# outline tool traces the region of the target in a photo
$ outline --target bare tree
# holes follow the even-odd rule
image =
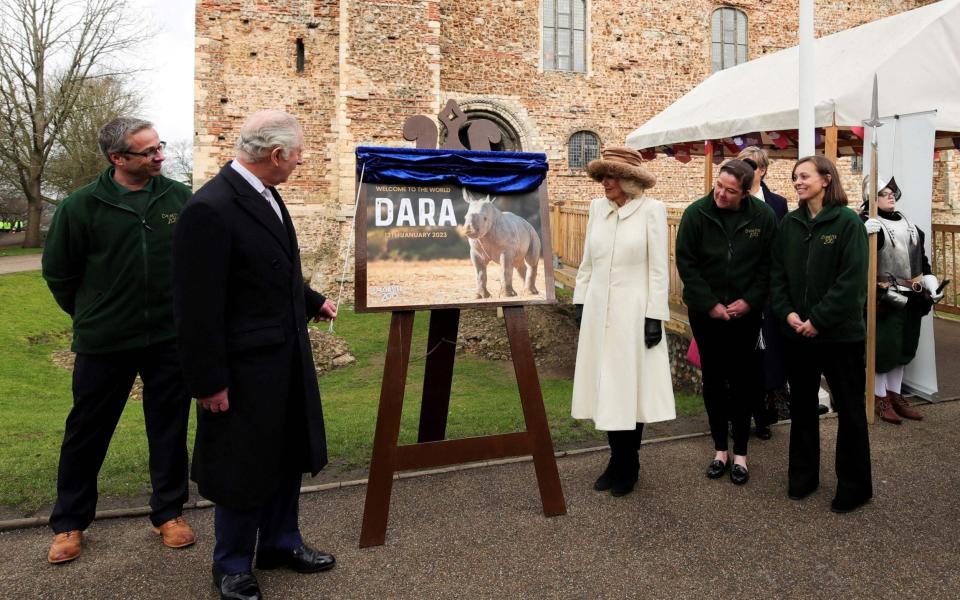
[[[120,79],[113,75],[87,79],[84,83],[73,110],[68,114],[59,132],[44,172],[43,191],[62,197],[93,181],[108,164],[98,146],[97,137],[100,127],[106,122],[120,116],[136,115],[141,109],[141,97],[125,87]]]
[[[182,139],[168,143],[164,153],[166,157],[163,167],[164,175],[182,182],[193,188],[193,146],[191,141]]]
[[[127,2],[120,0],[3,0],[0,4],[0,159],[14,175],[28,202],[28,214],[25,247],[40,246],[40,217],[45,199],[42,192],[45,171],[52,152],[86,84],[92,78],[123,75],[120,71],[108,68],[104,61],[119,51],[130,48],[138,41],[138,33],[125,27],[122,17]]]
[[[23,191],[0,176],[0,219],[14,219],[22,217],[26,206],[23,196]],[[0,173],[5,169],[5,165],[0,162]]]

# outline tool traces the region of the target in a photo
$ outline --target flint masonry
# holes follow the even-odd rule
[[[354,205],[354,148],[358,145],[399,145],[403,120],[414,114],[437,115],[448,98],[457,100],[470,117],[493,119],[504,136],[499,148],[547,153],[550,163],[549,187],[552,200],[585,201],[599,193],[583,169],[599,147],[621,144],[629,132],[695,86],[713,71],[799,43],[796,0],[740,0],[724,3],[705,0],[684,0],[625,2],[618,0],[199,0],[196,15],[196,94],[195,181],[202,184],[229,158],[243,116],[261,107],[279,108],[296,115],[306,129],[306,161],[283,190],[299,231],[305,268],[325,288],[339,275]],[[817,37],[931,3],[927,0],[816,0]],[[702,162],[696,158],[686,165],[669,158],[659,158],[650,165],[660,180],[653,194],[673,206],[684,206],[702,191]],[[955,152],[942,152],[935,165],[934,220],[953,221],[952,210],[960,201],[960,163]],[[789,165],[774,165],[770,186],[786,192]],[[841,175],[855,177],[848,161],[841,164]]]

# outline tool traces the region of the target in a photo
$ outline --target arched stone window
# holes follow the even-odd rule
[[[732,7],[721,7],[714,11],[712,17],[712,71],[716,72],[747,61],[747,18],[745,13]]]
[[[584,170],[589,162],[599,158],[600,141],[598,136],[593,131],[576,131],[569,139],[568,148],[568,164],[570,169],[575,170]]]
[[[586,72],[586,37],[587,29],[586,0],[544,0],[542,4],[543,16],[543,70]]]

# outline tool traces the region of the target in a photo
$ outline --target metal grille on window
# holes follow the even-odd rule
[[[712,39],[711,47],[712,69],[713,73],[747,61],[747,19],[745,13],[734,8],[724,7],[714,11],[712,17]]]
[[[598,136],[592,132],[586,131],[580,131],[573,134],[569,140],[568,155],[569,168],[573,170],[581,170],[585,169],[588,163],[593,160],[599,158],[599,149],[600,145]]]
[[[578,72],[586,72],[586,0],[543,0],[543,65],[545,70],[554,70]]]

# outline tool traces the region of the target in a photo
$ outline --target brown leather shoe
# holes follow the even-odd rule
[[[922,420],[923,416],[919,413],[911,408],[911,407],[901,394],[892,392],[888,390],[887,395],[895,412],[901,417],[913,420]]]
[[[885,397],[875,396],[875,411],[881,420],[894,424],[901,424],[903,419],[894,411],[889,397]]]
[[[171,548],[182,548],[195,544],[195,535],[192,529],[181,515],[164,523],[158,527],[154,527],[153,531],[161,536],[164,545]]]
[[[78,530],[72,530],[66,532],[55,534],[48,553],[48,562],[52,564],[59,564],[69,562],[80,556],[83,536],[82,531]]]

